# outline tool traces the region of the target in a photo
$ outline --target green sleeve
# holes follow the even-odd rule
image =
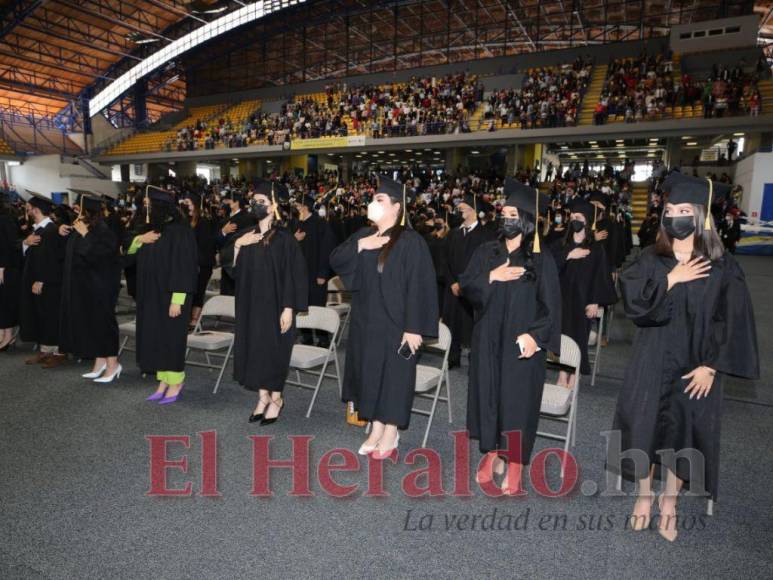
[[[143,243],[138,240],[140,236],[136,236],[132,241],[132,242],[127,252],[128,255],[132,255],[132,254],[136,253]]]
[[[183,305],[185,301],[186,297],[186,293],[180,292],[175,292],[172,294],[172,298],[171,303],[174,304],[179,305]]]

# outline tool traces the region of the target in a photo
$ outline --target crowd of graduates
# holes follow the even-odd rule
[[[705,485],[714,500],[717,494],[720,390],[712,387],[720,373],[755,378],[759,372],[753,312],[741,269],[723,246],[711,216],[715,206],[727,208],[730,186],[672,171],[658,187],[668,194],[654,243],[621,271],[633,247],[628,204],[630,163],[620,171],[589,172],[587,164],[559,168],[543,193],[536,187],[540,171],[532,167],[506,177],[493,172],[440,176],[414,167],[387,175],[361,174],[344,184],[336,172],[210,184],[198,178],[170,179],[139,187],[121,205],[84,195],[67,205],[36,194],[0,203],[0,350],[8,350],[15,341],[14,328],[19,325],[21,339],[40,347],[25,363],[50,369],[67,364],[67,356],[95,361],[84,378],[104,383],[121,377],[115,308],[123,277],[136,305],[136,362],[141,371],[155,374],[158,385],[147,400],[163,405],[179,402],[184,386],[187,337],[198,319],[215,265],[221,265],[220,294],[235,298],[234,380],[259,396],[249,422],[271,425],[285,408],[284,390],[295,340],[323,345],[332,338],[297,331],[296,315],[327,303],[327,282],[337,274],[352,298],[342,397],[371,428],[358,452],[380,461],[397,453],[399,431],[409,428],[419,347],[439,335],[439,320],[451,329],[450,367],[461,367],[463,349],[469,349],[466,427],[484,455],[475,478],[481,485],[504,473],[500,487],[505,494],[520,494],[522,467],[529,463],[536,434],[548,353],[560,354],[562,334],[575,341],[581,352],[580,374],[588,374],[588,337],[602,310],[622,299],[626,313],[637,327],[637,336],[612,425],[623,434],[622,448],[643,450],[650,463],[619,466],[622,475],[639,483],[633,529],[649,527],[652,470],[662,467],[667,489],[659,504],[661,536],[676,539],[676,497],[681,486]],[[700,482],[680,464],[662,464],[659,449],[701,451],[706,467]],[[557,384],[572,390],[579,377],[562,368]],[[506,434],[521,432],[516,443]],[[671,429],[674,416],[684,424]]]

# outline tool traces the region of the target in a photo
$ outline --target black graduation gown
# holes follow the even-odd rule
[[[464,296],[454,296],[451,290],[451,286],[459,281],[459,277],[466,269],[475,251],[484,243],[495,239],[493,233],[480,222],[465,236],[461,227],[454,229],[448,234],[446,268],[444,275],[445,287],[442,316],[443,322],[450,328],[455,344],[455,350],[470,344],[472,335],[473,317],[473,306]],[[458,358],[459,354],[458,350],[451,355]]]
[[[197,249],[193,231],[187,223],[175,222],[165,225],[162,229],[160,238],[154,243],[141,246],[137,252],[137,342],[136,358],[139,368],[144,372],[167,371],[184,372],[185,362],[186,340],[192,305],[192,294],[195,288],[197,273]],[[173,293],[187,293],[181,314],[173,319],[168,315]]]
[[[759,362],[754,315],[743,271],[729,253],[713,263],[709,278],[676,285],[668,292],[666,276],[676,264],[675,258],[658,256],[650,246],[621,275],[621,286],[626,314],[637,326],[633,351],[618,398],[613,428],[621,434],[622,451],[637,449],[645,452],[651,464],[660,465],[661,459],[656,451],[673,449],[677,452],[695,449],[703,455],[705,489],[716,500],[718,492],[720,419],[722,399],[721,374],[727,374],[752,379],[759,378]],[[712,387],[705,399],[691,399],[683,392],[690,380],[680,378],[702,364],[718,371]],[[622,475],[631,480],[643,479],[648,473],[650,464],[635,465],[626,460],[622,465]],[[677,462],[676,473],[688,489],[691,485],[689,467],[685,462]],[[619,473],[620,466],[614,461],[607,468]]]
[[[231,260],[233,255],[233,245],[238,237],[248,229],[255,226],[257,222],[252,214],[242,208],[236,215],[231,217],[221,224],[221,229],[229,223],[234,223],[237,227],[235,231],[221,238],[220,242],[221,254],[220,265],[228,263],[228,257],[223,255],[222,249],[229,249]],[[229,295],[233,296],[235,292],[235,282],[232,276],[231,267],[225,268],[221,271],[220,291],[220,295]]]
[[[533,254],[533,274],[507,283],[489,282],[489,273],[509,259],[510,265],[523,267],[526,259],[521,248],[508,255],[503,242],[493,241],[479,247],[460,279],[461,286],[475,309],[475,322],[473,331],[468,390],[467,425],[471,438],[478,440],[481,453],[507,448],[507,439],[501,434],[508,431],[521,431],[521,449],[509,449],[513,461],[528,465],[535,440],[544,384],[546,351],[558,353],[560,349],[561,296],[555,263],[550,252]],[[525,333],[530,334],[541,349],[528,359],[521,359],[516,337]]]
[[[59,344],[59,325],[65,241],[58,233],[58,227],[54,222],[50,223],[34,232],[41,237],[41,242],[36,246],[29,247],[25,253],[22,279],[20,319],[21,323],[21,339],[26,342],[34,342],[41,345],[54,346]],[[32,284],[37,281],[43,282],[43,289],[40,295],[32,294]]]
[[[588,341],[592,323],[585,314],[585,307],[590,304],[605,306],[615,304],[617,297],[603,246],[599,244],[589,244],[590,254],[585,258],[568,260],[567,256],[573,250],[582,246],[573,243],[566,245],[560,243],[550,246],[558,270],[561,290],[561,332],[574,340],[582,353],[580,374],[590,374],[591,370],[588,359]]]
[[[607,231],[607,238],[596,243],[603,247],[610,271],[614,271],[618,268],[619,254],[619,247],[620,237],[618,234],[618,230],[612,221],[605,217],[599,217],[596,223],[596,232]]]
[[[377,269],[380,250],[364,250],[358,253],[358,240],[375,232],[374,228],[365,228],[357,232],[333,251],[330,261],[332,267],[341,277],[346,289],[352,293],[352,305],[350,317],[350,332],[347,350],[342,400],[353,403],[361,419],[396,425],[399,429],[406,429],[409,424],[414,394],[416,373],[416,356],[405,359],[398,354],[404,332],[418,334],[431,339],[438,336],[438,315],[437,294],[435,290],[436,276],[427,244],[416,231],[408,229],[404,230],[392,248],[381,273]]]
[[[198,271],[196,287],[193,298],[193,306],[201,307],[204,301],[206,290],[210,280],[215,262],[215,232],[213,227],[213,223],[209,218],[202,217],[193,228],[197,246],[198,266]]]
[[[290,233],[283,229],[276,229],[268,245],[260,242],[240,248],[233,271],[236,283],[236,321],[234,355],[234,379],[249,390],[267,389],[273,391],[283,391],[288,372],[292,349],[296,336],[295,315],[308,309],[307,267],[298,243]],[[291,308],[293,312],[293,325],[284,335],[280,331],[280,317],[284,308]]]
[[[448,244],[448,237],[439,238],[429,234],[426,239],[436,274],[439,312],[443,311],[445,288],[445,275],[448,252],[447,248]]]
[[[17,222],[8,214],[0,214],[0,268],[4,269],[4,282],[0,286],[0,329],[14,328],[19,322],[19,307],[22,258],[20,232]]]
[[[330,269],[329,260],[330,254],[335,246],[333,233],[328,223],[316,214],[311,214],[306,220],[298,223],[298,229],[305,233],[305,237],[299,242],[302,253],[306,261],[308,276],[308,288],[309,292],[308,305],[325,306],[327,302],[327,284],[318,285],[317,278],[322,278],[326,280],[330,277]]]
[[[84,359],[117,356],[119,344],[119,333],[115,313],[115,308],[120,288],[120,264],[117,237],[105,222],[99,222],[92,227],[85,237],[72,230],[66,241],[60,320],[60,351],[70,353]]]

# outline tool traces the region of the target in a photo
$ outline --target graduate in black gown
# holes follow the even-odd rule
[[[274,423],[285,406],[283,395],[293,346],[296,336],[295,315],[308,309],[308,277],[306,263],[297,241],[279,222],[278,203],[288,201],[288,190],[280,183],[260,181],[250,202],[250,211],[257,223],[256,227],[238,237],[234,245],[233,272],[236,283],[236,321],[234,355],[234,378],[247,390],[258,392],[258,402],[248,421],[265,425]]]
[[[81,359],[94,359],[93,370],[81,376],[104,384],[120,376],[121,366],[118,362],[119,334],[115,311],[120,285],[119,240],[104,220],[102,202],[97,198],[81,195],[78,217],[71,226],[60,225],[60,233],[66,234],[66,239],[60,319],[60,349]]]
[[[183,387],[187,335],[197,275],[197,249],[194,233],[182,215],[171,193],[149,185],[145,193],[150,203],[145,234],[135,236],[127,253],[130,257],[136,255],[137,275],[136,361],[142,372],[155,372],[159,384],[155,392],[146,399],[161,404],[177,402]]]
[[[539,238],[534,228],[539,207],[546,207],[547,199],[535,190],[507,176],[504,190],[507,197],[500,218],[500,239],[486,243],[479,247],[460,279],[462,290],[475,308],[475,315],[468,388],[467,425],[471,438],[478,440],[480,451],[486,454],[480,465],[476,478],[479,483],[487,483],[504,468],[503,455],[507,458],[508,470],[501,487],[504,493],[515,494],[520,492],[522,466],[529,463],[536,434],[545,376],[546,351],[558,353],[560,349],[561,298],[557,271],[552,255],[541,251]],[[520,432],[520,442],[507,440],[506,432]]]
[[[329,260],[332,250],[336,246],[333,233],[329,223],[313,211],[315,203],[314,197],[306,194],[294,204],[298,214],[298,221],[292,233],[299,244],[307,265],[309,294],[308,299],[308,305],[324,307],[327,303],[327,284],[331,274]],[[314,340],[311,331],[306,330],[303,334],[303,344],[313,344]],[[329,336],[317,336],[317,345],[326,348],[329,344]]]
[[[0,192],[0,351],[6,351],[14,340],[13,331],[19,322],[19,307],[22,251],[21,246],[21,234],[16,217],[13,213],[5,193]]]
[[[719,446],[722,399],[721,377],[725,374],[753,379],[759,377],[759,361],[754,314],[743,271],[733,257],[724,250],[708,210],[712,197],[728,192],[719,184],[673,172],[663,185],[669,195],[656,244],[643,250],[638,259],[621,274],[621,285],[626,314],[638,326],[633,351],[618,398],[613,427],[621,436],[621,450],[629,456],[624,459],[608,455],[608,469],[638,483],[638,495],[631,520],[633,530],[647,529],[650,521],[653,475],[665,479],[664,491],[658,502],[660,514],[657,530],[667,539],[673,541],[677,533],[676,500],[680,489],[685,486],[695,493],[707,493],[713,501],[718,496]]]
[[[242,235],[249,229],[256,225],[255,218],[245,207],[245,198],[243,193],[231,190],[229,196],[224,201],[228,207],[229,215],[222,224],[218,238],[218,247],[221,251],[220,265],[230,264],[228,268],[223,268],[221,273],[220,288],[220,294],[233,296],[235,291],[235,282],[233,278],[229,258],[232,257],[233,248],[236,238]],[[227,249],[228,256],[222,255],[222,249]]]
[[[41,364],[48,368],[62,364],[66,359],[65,355],[59,352],[59,319],[65,242],[58,232],[58,226],[50,217],[55,207],[52,201],[35,193],[27,202],[27,211],[33,222],[33,230],[23,241],[24,262],[21,287],[20,318],[21,325],[20,332],[23,341],[37,343],[40,347],[38,353],[24,362],[28,364]]]
[[[570,218],[569,227],[563,240],[550,246],[559,274],[562,300],[561,311],[562,316],[561,332],[571,338],[578,344],[581,354],[581,363],[580,372],[585,375],[590,374],[591,370],[588,358],[588,340],[593,320],[599,316],[600,308],[614,304],[618,300],[603,246],[593,242],[591,228],[594,212],[594,206],[581,198],[577,198],[569,204]],[[557,385],[572,388],[576,377],[560,370]]]
[[[449,355],[449,368],[454,368],[460,365],[461,351],[463,346],[469,346],[471,341],[473,320],[473,308],[469,301],[464,298],[458,279],[467,267],[472,256],[480,245],[495,238],[495,234],[478,221],[478,203],[474,194],[467,194],[456,207],[456,212],[463,218],[460,226],[451,230],[448,236],[447,247],[447,256],[445,263],[444,281],[446,286],[443,302],[442,320],[450,329],[452,336],[452,343]]]
[[[343,401],[352,403],[360,419],[370,421],[373,430],[357,452],[382,460],[396,453],[399,440],[398,429],[406,429],[409,425],[416,378],[416,352],[425,337],[437,337],[439,326],[435,271],[427,244],[417,232],[410,228],[404,211],[412,196],[401,183],[382,176],[368,209],[368,217],[375,227],[363,228],[334,250],[331,256],[331,266],[342,278],[345,288],[352,293],[352,304],[343,388]]]
[[[216,259],[216,232],[212,221],[204,211],[203,198],[199,194],[192,192],[186,194],[181,204],[183,212],[187,216],[194,233],[197,245],[198,265],[197,281],[192,301],[192,309],[189,327],[193,327],[197,324],[203,306],[207,288],[212,274]]]

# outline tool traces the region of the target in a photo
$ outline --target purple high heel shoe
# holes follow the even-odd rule
[[[165,395],[166,389],[166,387],[163,391],[156,392],[146,398],[146,401],[157,401],[163,399]]]
[[[165,397],[161,399],[158,403],[160,405],[170,404],[176,402],[180,397],[181,396],[184,385],[185,384],[183,384],[177,394],[171,397]]]

